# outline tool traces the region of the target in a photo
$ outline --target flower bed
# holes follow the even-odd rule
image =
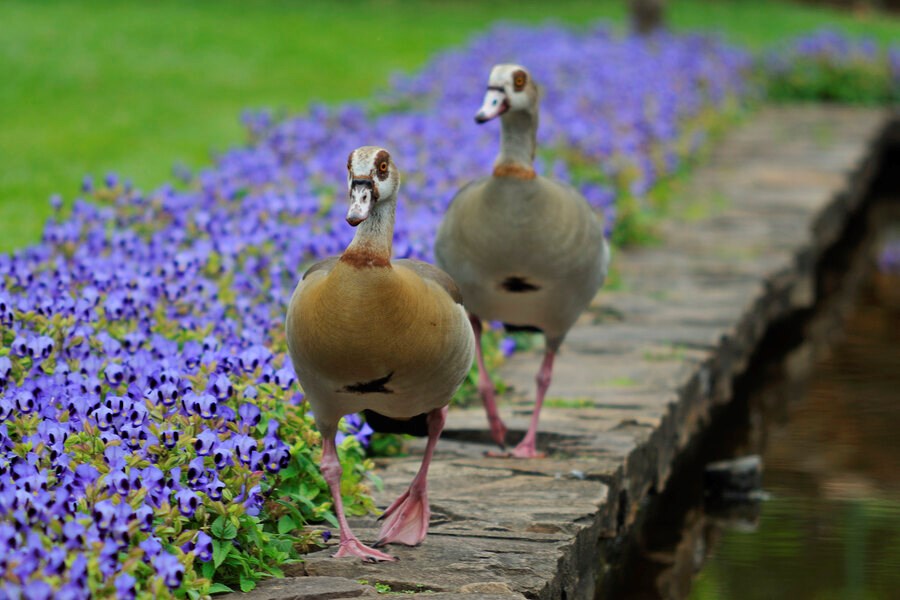
[[[463,182],[488,172],[499,142],[496,126],[477,127],[472,121],[492,63],[511,60],[527,65],[544,89],[538,170],[575,183],[606,218],[613,235],[626,239],[634,207],[660,181],[683,166],[727,108],[744,94],[748,55],[708,38],[661,35],[649,40],[616,37],[602,27],[579,33],[548,25],[540,28],[497,27],[463,48],[441,54],[414,77],[397,77],[388,93],[365,104],[310,108],[306,115],[277,122],[266,112],[245,115],[252,143],[221,154],[212,167],[146,194],[111,175],[97,186],[88,178],[82,186],[87,197],[47,224],[42,244],[0,258],[0,541],[1,595],[41,598],[198,596],[231,585],[246,589],[315,542],[305,523],[332,519],[327,490],[316,465],[319,440],[286,358],[283,322],[286,303],[306,263],[341,251],[353,234],[344,222],[345,159],[350,150],[365,143],[390,147],[404,177],[395,235],[395,255],[430,260],[433,234],[449,200]],[[353,513],[373,508],[364,490],[369,464],[359,443],[370,433],[355,420],[342,443],[345,502]]]
[[[868,104],[900,102],[900,43],[882,49],[873,39],[850,37],[837,30],[823,29],[807,35],[799,37],[780,48],[767,52],[762,63],[768,96],[775,100],[804,100],[831,101]]]

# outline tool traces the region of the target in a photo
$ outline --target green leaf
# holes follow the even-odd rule
[[[222,538],[223,529],[224,529],[225,520],[224,516],[220,516],[215,519],[211,525],[210,530],[214,537]]]
[[[335,528],[339,528],[339,524],[334,514],[330,511],[323,514],[322,517],[330,524]]]
[[[256,586],[256,582],[248,576],[241,574],[240,577],[240,585],[241,591],[246,592],[253,590]]]
[[[284,534],[292,531],[297,527],[293,519],[290,515],[284,515],[278,520],[277,529],[278,533]]]
[[[234,539],[237,534],[237,528],[229,519],[224,516],[218,516],[213,522],[210,528],[210,530],[214,537],[226,540]]]
[[[289,479],[294,477],[299,474],[299,470],[295,463],[290,463],[289,466],[279,472],[279,476],[285,479]]]
[[[212,540],[213,546],[213,563],[215,568],[218,568],[226,558],[233,547],[232,543],[228,542],[224,542],[214,539]]]
[[[204,578],[211,579],[213,576],[218,565],[211,562],[206,562],[202,564],[201,573]],[[215,548],[216,541],[214,539],[213,543]]]
[[[229,540],[234,539],[237,535],[238,530],[236,526],[232,523],[228,521],[225,526],[223,532],[222,538]]]
[[[209,593],[211,594],[227,592],[233,592],[234,590],[228,586],[224,584],[220,583],[213,583],[209,589]]]

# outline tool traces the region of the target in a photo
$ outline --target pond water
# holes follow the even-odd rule
[[[770,423],[763,450],[763,487],[771,497],[761,505],[758,521],[749,531],[723,527],[688,597],[695,600],[718,599],[900,599],[900,276],[881,273],[866,286],[840,340],[812,369],[804,395],[783,405],[782,423]]]
[[[646,507],[645,515],[617,557],[600,593],[604,598],[701,600],[856,599],[900,600],[900,273],[871,270],[843,324],[842,333],[814,360],[781,360],[779,364],[758,366],[736,385],[736,398],[716,419],[716,425],[686,452],[665,490]],[[721,508],[704,501],[703,468],[710,461],[750,454],[762,455],[762,485],[765,499]],[[802,375],[789,374],[791,361],[803,363]],[[882,232],[876,251],[887,237],[900,238],[897,232]]]

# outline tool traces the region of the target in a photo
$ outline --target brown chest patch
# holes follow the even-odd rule
[[[533,169],[513,164],[503,164],[495,167],[493,171],[493,177],[508,177],[525,180],[530,180],[536,177],[535,171]]]
[[[390,268],[391,264],[390,259],[381,255],[372,252],[364,251],[347,251],[340,257],[340,262],[357,269],[377,267],[385,268],[386,267]]]

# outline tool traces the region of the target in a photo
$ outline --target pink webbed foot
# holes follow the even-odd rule
[[[546,458],[546,453],[537,451],[533,442],[527,444],[524,441],[515,447],[509,455],[513,458],[527,459],[538,458]]]
[[[356,538],[352,538],[345,540],[341,540],[339,549],[332,557],[339,558],[350,556],[360,557],[364,562],[395,561],[398,559],[390,555],[369,547],[363,544]]]
[[[543,458],[547,457],[545,452],[537,452],[534,439],[530,439],[527,435],[512,451],[494,452],[486,452],[485,455],[490,457],[528,459]]]
[[[374,546],[380,547],[390,543],[396,543],[414,547],[422,543],[426,537],[431,512],[426,494],[411,488],[399,497],[384,513],[379,519],[384,521],[379,537]]]
[[[546,453],[537,451],[533,448],[521,448],[517,446],[516,448],[511,451],[487,451],[483,454],[488,457],[497,458],[537,459],[541,459],[546,457]]]

